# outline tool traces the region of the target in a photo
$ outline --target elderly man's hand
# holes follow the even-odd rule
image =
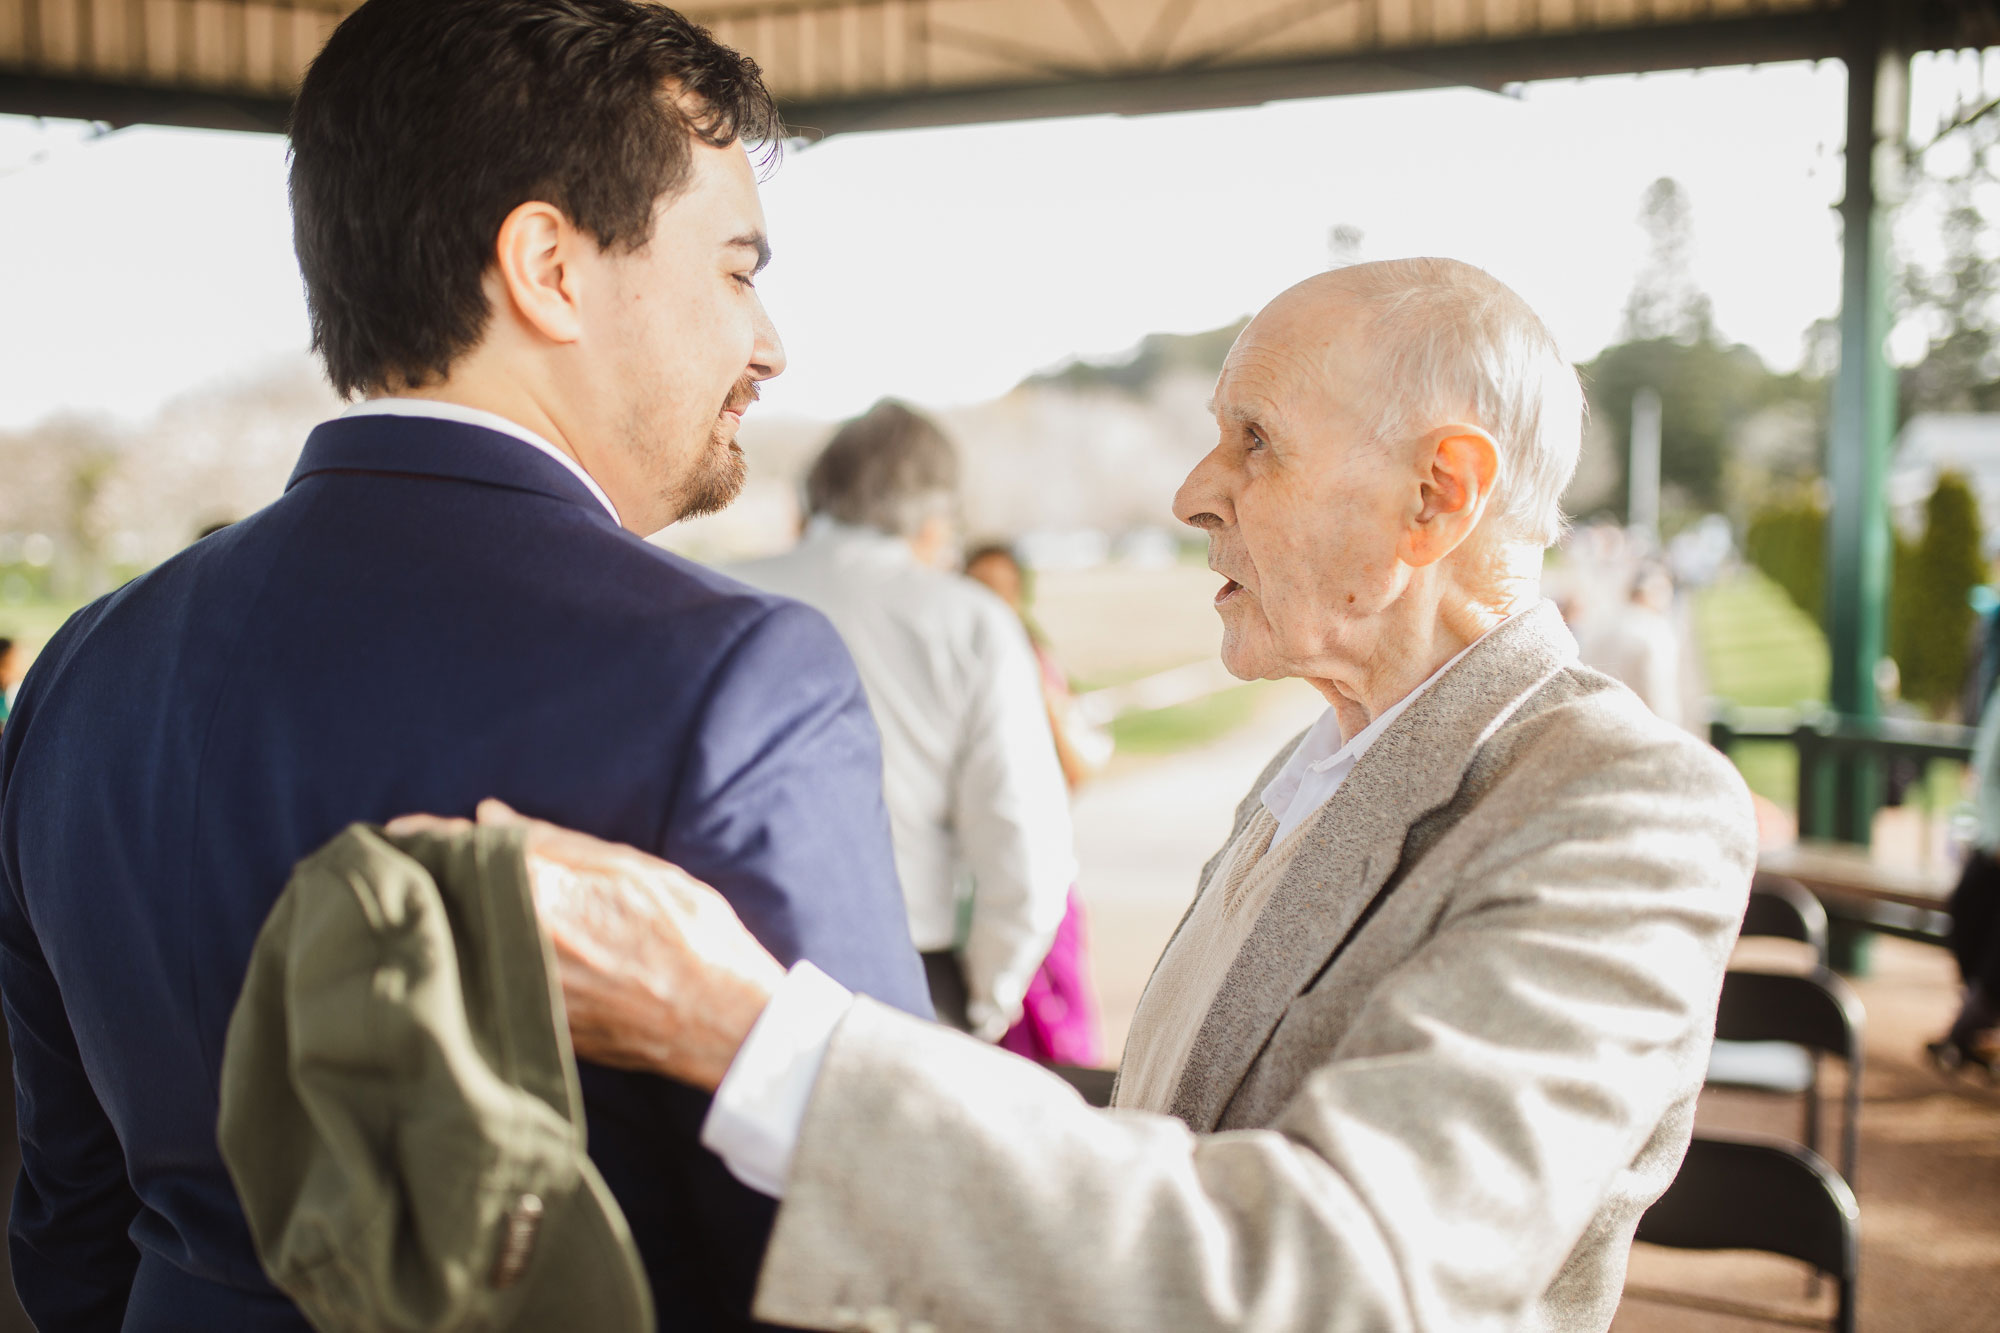
[[[538,913],[554,944],[576,1055],[597,1063],[658,1073],[714,1091],[785,973],[783,967],[754,939],[719,893],[670,864],[639,851],[522,816],[495,799],[478,806],[478,824],[526,828],[527,861]],[[412,815],[389,823],[390,832],[449,831],[468,823]]]

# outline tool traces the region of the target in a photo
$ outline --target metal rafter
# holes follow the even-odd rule
[[[1176,68],[1197,69],[1225,60],[1249,47],[1334,11],[1358,5],[1363,0],[1293,0],[1290,4],[1242,20],[1211,41],[1202,51],[1177,64]]]
[[[1201,0],[1166,0],[1137,49],[1140,63],[1157,67],[1166,64],[1168,53]]]
[[[1840,16],[1859,0],[1328,0],[1256,0],[1191,0],[683,0],[689,12],[759,58],[788,112],[823,129],[1103,111],[1133,112],[1236,104],[1357,90],[1464,83],[1482,86],[1535,78],[1838,55]],[[357,0],[0,0],[0,110],[106,119],[278,124],[296,79],[334,21]],[[1906,0],[1892,7],[1908,48],[2000,41],[2000,0]]]
[[[1082,80],[1102,72],[1101,68],[1081,61],[1058,48],[1042,46],[938,21],[933,19],[928,30],[934,44],[1017,66],[1023,69],[1061,79]]]
[[[1095,0],[1064,0],[1064,4],[1098,53],[1106,68],[1116,67],[1126,62],[1126,52]]]

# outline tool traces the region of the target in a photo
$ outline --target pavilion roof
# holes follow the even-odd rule
[[[1291,97],[1457,84],[1494,87],[1531,79],[1837,56],[1845,9],[1864,0],[685,0],[683,9],[762,62],[792,124],[808,132],[1110,111],[1137,112],[1251,104]],[[278,128],[302,70],[336,23],[359,0],[0,0],[0,112],[253,128]],[[1983,45],[2000,40],[2000,0],[1894,0],[1910,47]]]

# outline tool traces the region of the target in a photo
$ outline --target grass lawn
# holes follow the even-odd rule
[[[1822,701],[1829,670],[1828,648],[1818,626],[1774,583],[1757,571],[1748,570],[1697,593],[1693,608],[1693,622],[1711,695],[1742,707],[1814,707]],[[1787,743],[1739,744],[1733,757],[1750,788],[1787,809],[1796,807],[1796,754]]]
[[[1188,703],[1161,709],[1132,712],[1121,715],[1109,726],[1118,754],[1130,756],[1166,754],[1196,746],[1218,738],[1248,722],[1254,712],[1264,682],[1253,682],[1223,690]]]
[[[1819,628],[1772,582],[1753,569],[1702,591],[1694,603],[1693,618],[1711,695],[1742,707],[1811,708],[1822,706],[1829,665],[1827,646]],[[1796,809],[1796,754],[1789,742],[1738,743],[1733,757],[1750,788],[1787,809]],[[1942,759],[1933,763],[1906,794],[1906,801],[1936,818],[1946,814],[1962,800],[1963,765]]]
[[[18,603],[0,603],[0,636],[21,642],[30,654],[35,654],[78,607],[75,603],[37,600]]]
[[[1693,618],[1711,693],[1739,706],[1778,707],[1816,706],[1823,700],[1829,669],[1828,649],[1819,628],[1774,582],[1755,571],[1747,571],[1701,591],[1695,600]]]

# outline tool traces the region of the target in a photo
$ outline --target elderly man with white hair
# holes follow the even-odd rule
[[[1249,792],[1139,1003],[1111,1110],[1091,1110],[1060,1080],[1010,1056],[848,993],[803,963],[784,973],[706,888],[655,859],[539,824],[526,841],[580,1053],[718,1089],[703,1137],[744,1180],[782,1200],[755,1299],[759,1319],[814,1328],[997,1330],[1602,1330],[1612,1321],[1636,1220],[1671,1180],[1687,1146],[1725,965],[1746,899],[1755,844],[1748,793],[1722,757],[1653,716],[1626,688],[1586,668],[1537,579],[1580,443],[1579,385],[1543,325],[1517,295],[1470,265],[1429,259],[1354,266],[1300,283],[1258,314],[1229,354],[1214,396],[1220,441],[1182,485],[1175,513],[1209,535],[1227,667],[1241,678],[1305,677],[1327,698],[1327,714],[1275,756]]]

